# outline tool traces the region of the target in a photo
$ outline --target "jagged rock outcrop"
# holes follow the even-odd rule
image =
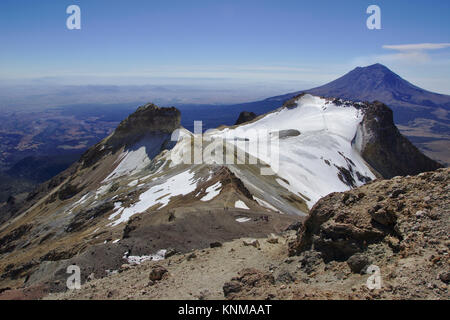
[[[108,143],[113,145],[120,143],[123,145],[130,145],[149,133],[167,133],[171,134],[174,130],[180,127],[181,114],[179,110],[174,107],[166,108],[161,108],[151,103],[139,107],[136,111],[121,122],[114,132],[112,136],[108,139]]]
[[[289,245],[290,255],[296,255],[309,250],[313,250],[320,253],[324,261],[345,261],[355,254],[367,251],[368,247],[372,244],[384,243],[391,248],[393,252],[405,256],[418,249],[425,243],[429,245],[447,241],[447,234],[450,227],[450,202],[449,193],[450,169],[440,169],[434,172],[427,172],[411,177],[397,177],[391,180],[378,180],[356,189],[343,193],[333,193],[320,200],[311,210],[310,215],[298,231],[298,239]]]
[[[242,112],[241,112],[237,120],[234,125],[238,125],[242,124],[246,122],[248,122],[256,118],[258,116],[253,112],[244,111]]]
[[[68,179],[72,180],[78,171],[87,168],[94,166],[97,162],[106,156],[115,152],[119,149],[128,147],[143,137],[153,135],[163,137],[161,145],[161,149],[169,145],[163,141],[167,141],[174,130],[180,127],[181,114],[179,110],[174,107],[166,108],[161,108],[151,103],[149,103],[140,107],[133,113],[120,123],[114,132],[108,137],[104,139],[86,151],[80,158],[80,159],[68,168],[49,180],[40,185],[27,195],[26,199],[21,199],[13,204],[7,203],[0,207],[0,224],[28,209],[40,199],[45,196]],[[56,195],[61,200],[69,199],[82,190],[72,185],[69,181],[62,186]],[[47,202],[55,201],[56,197],[52,197]]]
[[[422,153],[406,138],[401,134],[395,125],[393,119],[393,113],[391,109],[381,102],[376,101],[366,105],[364,109],[365,115],[358,129],[358,133],[355,139],[356,147],[360,150],[361,154],[368,164],[384,178],[390,178],[400,175],[414,175],[422,172],[435,170],[443,166],[429,158]]]
[[[96,145],[85,152],[80,160],[85,168],[91,166],[108,153],[113,153],[122,147],[126,148],[131,146],[142,138],[150,136],[159,136],[168,138],[173,131],[180,127],[181,115],[180,111],[174,107],[166,108],[161,108],[151,103],[140,107],[132,114],[122,121],[113,133]]]
[[[247,268],[240,271],[238,277],[231,278],[231,281],[225,283],[223,287],[224,296],[229,299],[233,299],[234,295],[242,291],[250,291],[250,292],[256,288],[262,287],[266,285],[270,285],[275,283],[274,277],[271,273],[263,272],[259,270],[252,268]]]

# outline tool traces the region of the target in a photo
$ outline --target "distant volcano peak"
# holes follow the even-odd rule
[[[393,101],[400,101],[420,104],[422,101],[432,97],[427,97],[430,93],[416,86],[405,80],[385,66],[379,63],[364,67],[357,67],[343,76],[323,86],[307,90],[308,93],[324,96],[337,97],[357,101],[370,101],[379,100],[389,105],[397,105]]]
[[[379,63],[377,63],[364,67],[358,67],[353,70],[370,70],[368,71],[381,70],[387,72],[392,72],[391,70],[384,65]]]
[[[349,76],[365,76],[374,81],[382,79],[390,78],[394,78],[400,81],[405,81],[403,82],[410,84],[405,80],[403,79],[387,67],[379,63],[378,63],[364,67],[357,67],[340,78],[334,81],[337,81],[341,79],[348,80]]]

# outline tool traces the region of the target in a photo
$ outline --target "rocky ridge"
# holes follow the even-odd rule
[[[414,175],[426,171],[432,171],[442,167],[442,165],[426,156],[421,152],[406,138],[400,133],[394,123],[392,110],[381,102],[376,101],[367,105],[363,121],[360,124],[357,135],[354,143],[370,166],[378,172],[383,178],[391,178],[398,175]]]
[[[243,238],[183,254],[176,254],[160,261],[147,261],[139,265],[125,265],[117,273],[105,278],[87,282],[80,290],[47,296],[51,299],[270,299],[450,299],[448,285],[450,281],[449,258],[450,243],[447,236],[450,226],[449,169],[440,169],[434,172],[422,173],[416,176],[396,177],[390,180],[377,180],[362,187],[343,193],[334,193],[319,201],[312,210],[311,215],[297,231],[289,230],[264,238],[251,239]],[[367,269],[371,264],[380,268],[381,288],[370,289],[366,284],[370,276]],[[161,276],[157,280],[148,281],[156,274]],[[257,241],[259,245],[245,245]],[[297,229],[294,224],[289,229]]]

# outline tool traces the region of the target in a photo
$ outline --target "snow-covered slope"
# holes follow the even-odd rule
[[[160,133],[147,136],[143,138],[131,147],[124,150],[118,160],[118,165],[105,180],[107,181],[115,178],[119,178],[125,175],[132,175],[140,172],[149,166],[153,158],[161,152],[161,146],[170,138],[170,134],[163,134]]]
[[[180,196],[190,196],[202,202],[213,201],[220,193],[222,189],[221,180],[207,183],[211,179],[214,168],[226,167],[238,177],[250,193],[255,204],[274,212],[301,215],[307,215],[307,209],[312,207],[320,198],[332,192],[344,191],[376,178],[362,158],[354,142],[358,140],[358,127],[364,115],[361,105],[317,97],[307,94],[299,97],[289,104],[252,122],[233,127],[211,130],[200,136],[181,128],[171,136],[179,141],[169,149],[157,154],[167,135],[155,135],[151,138],[145,137],[117,155],[112,170],[91,197],[83,196],[83,204],[92,206],[102,200],[115,199],[115,209],[109,218],[111,226],[116,226],[149,209],[161,209],[170,204],[171,200]],[[210,154],[205,151],[219,141],[226,147],[222,158],[223,162],[217,161],[214,153]],[[125,207],[117,198],[124,192],[135,189],[139,196]],[[185,163],[194,160],[194,141],[200,141],[202,145],[202,156],[199,163],[193,164]],[[261,137],[261,133],[265,134],[268,144],[269,153],[261,153],[258,141]],[[114,184],[124,186],[112,193],[104,192]],[[262,174],[264,170],[272,174]],[[199,186],[206,182],[205,188]],[[250,157],[254,158],[251,164]]]
[[[223,189],[223,182],[214,178],[213,171],[225,167],[235,174],[249,192],[255,205],[274,212],[306,216],[308,210],[322,197],[332,192],[343,191],[361,185],[375,177],[362,158],[354,142],[358,140],[358,129],[364,115],[362,105],[312,96],[307,94],[299,97],[280,109],[242,125],[211,130],[201,136],[182,128],[171,135],[178,142],[160,153],[161,147],[169,138],[167,134],[155,134],[143,138],[117,153],[111,168],[106,177],[96,189],[84,195],[81,200],[70,206],[70,212],[76,212],[76,206],[94,207],[103,201],[114,201],[114,211],[109,217],[109,226],[113,227],[126,222],[133,216],[144,213],[148,210],[159,210],[170,205],[172,200],[186,197],[202,203],[214,201]],[[211,153],[205,152],[217,141],[226,147],[220,161]],[[199,162],[192,164],[195,152],[193,147],[199,140],[202,146],[202,156]],[[261,153],[259,141],[264,135],[271,153]],[[237,197],[233,203],[241,203],[240,208],[249,207]],[[133,200],[124,199],[124,194],[134,192]],[[119,186],[110,192],[113,185]]]
[[[256,121],[233,128],[228,128],[221,130],[214,130],[208,134],[214,137],[221,137],[239,146],[239,142],[247,138],[251,146],[256,140],[255,133],[266,130],[270,133],[278,131],[279,139],[279,146],[276,151],[279,162],[273,170],[281,179],[276,179],[280,186],[305,198],[310,207],[322,197],[332,192],[348,190],[352,185],[343,176],[342,168],[349,171],[354,180],[354,186],[358,186],[375,177],[352,143],[357,135],[358,127],[363,118],[363,111],[352,104],[343,103],[338,106],[330,100],[306,94],[297,99],[292,107],[284,107],[261,118]],[[258,157],[258,151],[254,149],[249,151],[253,156]]]
[[[68,212],[76,212],[84,208],[94,208],[104,202],[115,204],[106,226],[115,227],[127,222],[133,217],[154,210],[170,209],[191,201],[197,206],[208,205],[215,202],[226,209],[229,205],[238,208],[249,207],[249,203],[234,195],[226,195],[226,202],[220,196],[226,185],[218,173],[224,167],[235,175],[242,184],[248,199],[256,207],[278,213],[305,216],[310,208],[321,198],[333,192],[342,192],[362,185],[374,179],[376,173],[362,157],[363,141],[373,134],[363,128],[362,122],[371,104],[323,98],[305,93],[286,102],[284,106],[272,112],[240,125],[215,129],[202,134],[195,134],[183,128],[176,129],[171,133],[153,131],[114,153],[109,161],[101,160],[98,164],[103,173],[102,180],[92,184],[96,188],[80,194],[79,200],[65,207]],[[194,150],[196,145],[201,152]]]

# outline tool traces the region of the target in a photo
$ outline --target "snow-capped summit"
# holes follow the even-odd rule
[[[353,141],[358,132],[358,127],[365,115],[359,105],[340,103],[336,103],[331,100],[305,94],[294,99],[281,108],[250,123],[234,128],[227,128],[213,133],[214,136],[221,136],[230,141],[239,141],[245,138],[249,140],[249,144],[254,143],[255,133],[259,131],[278,132],[279,138],[279,144],[276,156],[277,160],[274,177],[280,188],[285,188],[291,192],[303,198],[310,208],[319,199],[331,192],[347,190],[352,187],[360,185],[375,178],[374,174],[365,163],[358,151],[353,145]],[[241,169],[237,166],[231,166],[239,177]],[[253,156],[258,157],[256,149]],[[274,163],[268,163],[273,167]]]

